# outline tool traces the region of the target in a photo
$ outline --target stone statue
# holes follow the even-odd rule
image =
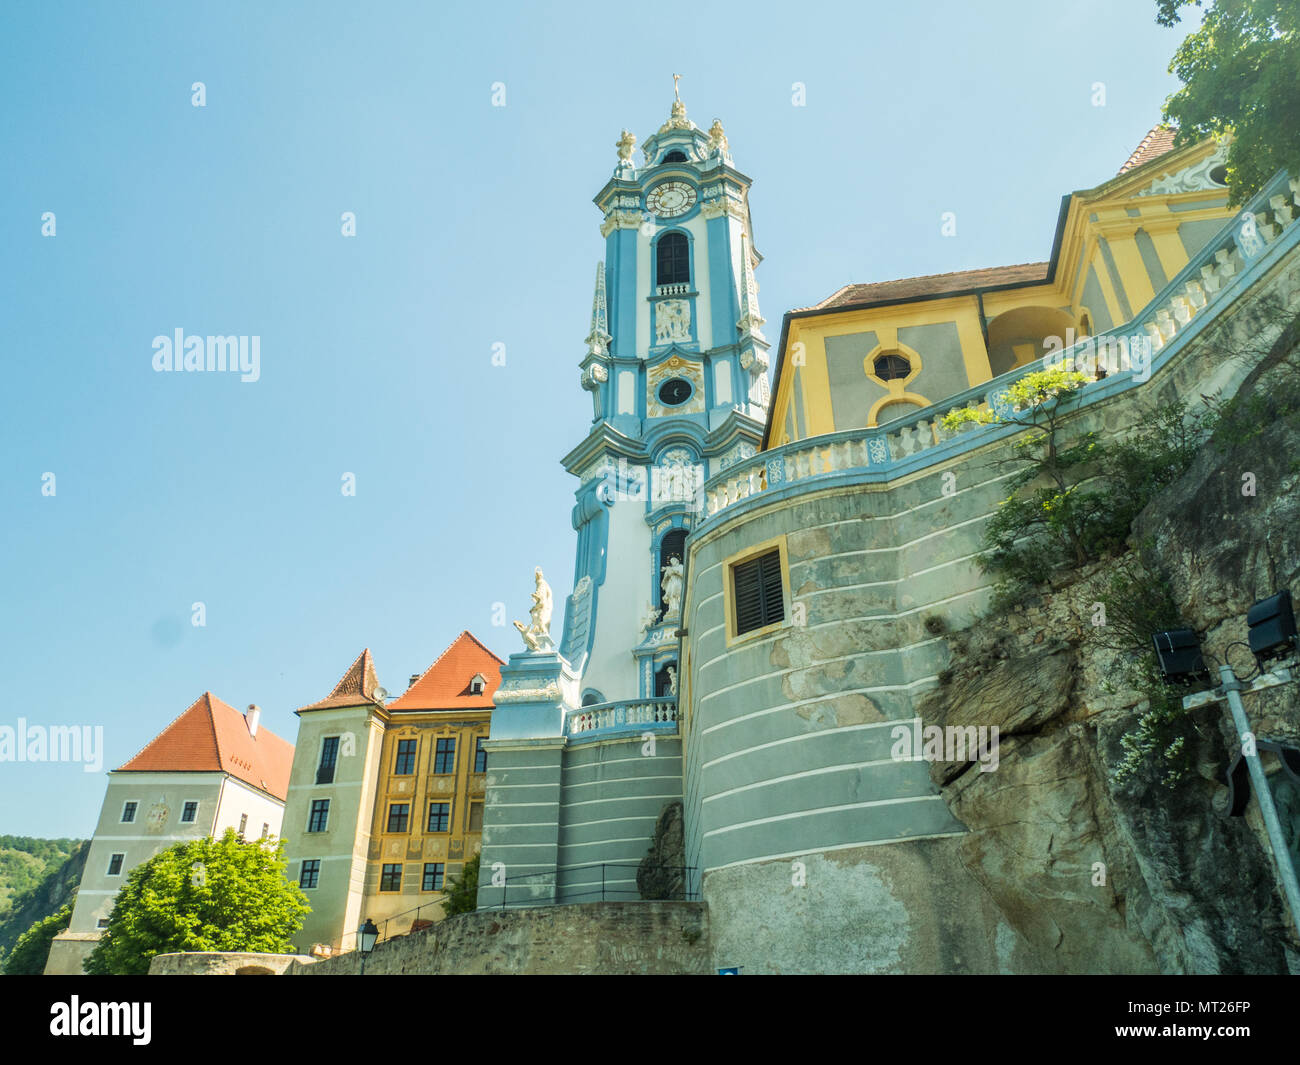
[[[616,147],[618,151],[618,156],[621,163],[630,163],[632,154],[635,148],[636,136],[624,128],[619,139],[616,143]]]
[[[675,697],[678,693],[678,686],[677,671],[675,666],[669,665],[666,670],[669,678],[669,693]]]
[[[664,618],[679,616],[684,586],[684,568],[679,557],[672,556],[664,567],[661,576],[661,587],[665,604],[664,611]]]
[[[646,612],[643,616],[641,627],[641,631],[644,633],[648,631],[658,623],[660,612],[652,603],[646,603]]]
[[[710,156],[717,155],[721,156],[727,153],[729,145],[720,120],[715,118],[708,132],[709,139],[708,150]]]
[[[532,594],[533,605],[530,609],[530,624],[526,627],[519,621],[512,622],[520,633],[528,649],[532,651],[545,651],[554,648],[549,631],[553,610],[553,594],[549,584],[545,581],[542,569],[538,566],[535,570],[536,589]]]

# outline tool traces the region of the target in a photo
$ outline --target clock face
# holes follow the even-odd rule
[[[691,185],[681,181],[668,181],[658,185],[647,194],[646,206],[649,211],[658,217],[673,217],[683,214],[692,208],[696,201],[696,191]]]

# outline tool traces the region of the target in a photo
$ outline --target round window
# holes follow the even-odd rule
[[[683,378],[673,378],[663,383],[658,390],[658,396],[661,403],[667,406],[676,406],[688,401],[693,391],[690,383]]]

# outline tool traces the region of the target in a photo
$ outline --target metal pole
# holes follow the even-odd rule
[[[1255,795],[1260,807],[1291,912],[1293,922],[1300,931],[1300,887],[1265,774],[1257,750],[1252,742],[1250,753],[1246,752],[1246,737],[1250,729],[1240,694],[1241,685],[1230,665],[1226,664],[1220,667],[1220,678],[1243,749],[1241,754],[1246,761]]]

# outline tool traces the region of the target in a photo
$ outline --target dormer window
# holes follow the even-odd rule
[[[470,695],[481,695],[484,693],[486,684],[485,678],[480,674],[478,674],[470,681],[469,690]]]
[[[675,149],[666,153],[661,161],[664,163],[683,163],[688,161],[686,154],[680,150]]]

